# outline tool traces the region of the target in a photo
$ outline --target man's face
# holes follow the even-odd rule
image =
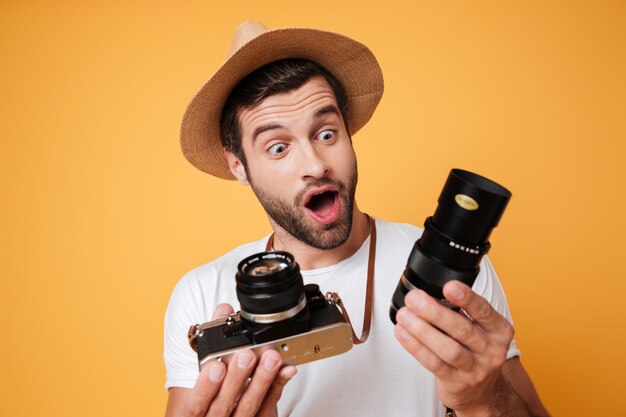
[[[239,114],[242,146],[247,162],[247,170],[240,167],[236,176],[242,181],[250,184],[257,197],[274,223],[302,242],[319,249],[332,249],[344,243],[350,235],[357,177],[356,158],[332,89],[323,77],[314,77],[297,90],[268,97],[253,107],[241,110]]]

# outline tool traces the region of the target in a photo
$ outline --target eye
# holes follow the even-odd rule
[[[324,130],[319,133],[318,132],[317,138],[320,140],[325,141],[329,141],[335,138],[335,131],[333,130]]]
[[[287,148],[285,144],[281,143],[278,143],[273,145],[268,148],[268,152],[272,155],[279,155],[283,153]]]

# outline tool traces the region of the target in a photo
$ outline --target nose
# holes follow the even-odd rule
[[[301,151],[300,164],[302,176],[305,179],[319,179],[325,177],[329,169],[328,163],[320,149],[317,149],[310,141],[306,141],[301,146]]]

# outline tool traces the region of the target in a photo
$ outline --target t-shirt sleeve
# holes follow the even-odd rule
[[[178,283],[173,292],[165,315],[164,326],[164,360],[166,367],[166,389],[173,387],[193,388],[199,373],[197,354],[190,346],[187,339],[187,335],[190,325],[199,324],[198,312],[201,306],[196,305],[200,301],[193,295],[193,272],[190,272]]]
[[[484,297],[492,306],[496,311],[502,315],[513,325],[513,321],[505,294],[498,277],[492,264],[486,255],[481,262],[479,274],[473,286],[473,290],[478,294]],[[515,338],[511,342],[507,355],[507,359],[520,355],[521,351],[517,348]]]

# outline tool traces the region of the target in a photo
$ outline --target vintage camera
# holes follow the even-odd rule
[[[353,346],[352,329],[339,308],[340,301],[337,294],[322,295],[317,284],[304,285],[300,270],[292,255],[286,252],[274,251],[255,254],[240,262],[236,276],[236,289],[241,308],[239,312],[203,324],[191,326],[188,336],[191,347],[197,352],[200,367],[211,359],[227,357],[242,349],[251,348],[259,355],[265,350],[274,349],[281,354],[284,364],[297,365],[332,356],[348,351]]]
[[[420,288],[448,307],[453,307],[443,296],[443,287],[448,281],[459,280],[471,287],[479,272],[479,264],[483,257],[490,250],[489,236],[498,223],[511,197],[511,193],[507,189],[496,183],[479,175],[459,169],[452,169],[438,201],[438,205],[434,215],[426,219],[424,232],[414,245],[404,272],[393,295],[390,310],[390,318],[395,325],[397,311],[404,306],[404,298],[409,291],[415,288]]]

